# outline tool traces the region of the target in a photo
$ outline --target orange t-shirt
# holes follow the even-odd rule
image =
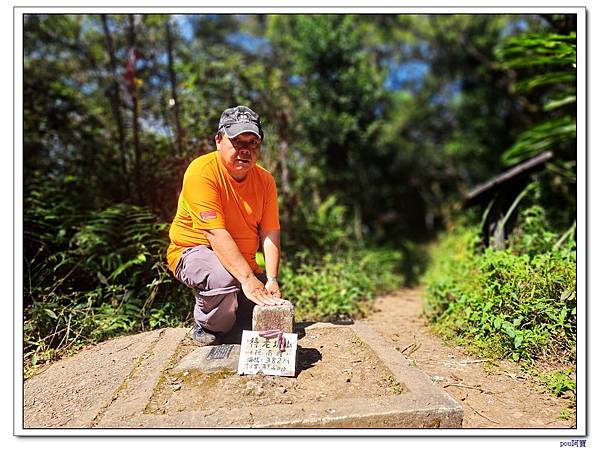
[[[216,229],[226,229],[231,235],[242,254],[256,273],[261,271],[256,261],[256,255],[259,245],[259,230],[266,231],[279,230],[279,220],[276,185],[273,176],[265,169],[257,165],[249,171],[245,179],[239,183],[233,178],[219,160],[216,151],[197,158],[191,162],[184,175],[182,192],[179,197],[177,211],[169,232],[171,243],[167,250],[167,263],[173,274],[185,248],[201,245],[210,245],[201,230]]]

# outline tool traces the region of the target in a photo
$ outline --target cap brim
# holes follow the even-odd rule
[[[228,125],[223,128],[225,132],[229,138],[233,138],[243,133],[248,132],[252,133],[256,135],[261,139],[261,134],[259,128],[255,125],[251,123],[241,123],[237,124]]]

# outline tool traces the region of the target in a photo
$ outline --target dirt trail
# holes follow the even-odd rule
[[[424,318],[420,317],[424,300],[423,291],[406,289],[389,296],[376,299],[374,312],[365,320],[388,341],[392,350],[401,352],[454,398],[461,403],[464,409],[463,428],[570,428],[576,426],[575,418],[561,419],[561,412],[568,410],[570,401],[544,392],[542,384],[531,376],[523,372],[519,366],[509,361],[491,363],[469,354],[460,348],[447,346],[439,337],[433,335]]]

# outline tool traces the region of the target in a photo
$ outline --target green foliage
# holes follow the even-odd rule
[[[562,35],[551,33],[537,33],[520,36],[511,37],[498,49],[497,53],[500,59],[504,61],[506,66],[512,68],[528,68],[534,66],[539,66],[546,67],[551,65],[570,66],[576,64],[576,33],[572,32],[568,35]],[[555,74],[546,74],[542,76],[537,75],[527,81],[520,82],[528,89],[536,85],[544,84],[541,80],[546,80],[549,76],[553,79],[558,76]],[[572,75],[569,71],[565,75]],[[536,80],[536,83],[530,80]]]
[[[506,165],[510,165],[518,163],[524,160],[535,156],[546,150],[552,149],[564,142],[572,142],[576,137],[576,124],[574,118],[566,117],[558,117],[544,121],[525,131],[520,135],[516,143],[505,152],[502,156],[502,160]]]
[[[502,358],[509,358],[527,364],[543,359],[567,362],[575,360],[576,314],[576,247],[573,239],[566,239],[559,248],[555,246],[557,236],[542,227],[539,210],[535,209],[526,213],[520,240],[504,251],[495,251],[489,248],[482,251],[478,250],[478,231],[472,227],[460,228],[444,237],[432,258],[435,262],[426,274],[427,296],[426,313],[437,329],[484,354]]]
[[[519,225],[509,238],[509,245],[516,254],[527,254],[531,257],[540,254],[553,251],[553,249],[562,243],[559,234],[553,231],[549,223],[546,212],[540,205],[534,205],[522,211],[519,217]],[[569,242],[573,242],[574,233],[567,233],[564,238],[569,238]]]
[[[91,214],[78,225],[59,232],[68,246],[60,251],[51,250],[56,243],[51,233],[37,234],[36,241],[40,243],[38,254],[31,260],[26,259],[25,286],[24,290],[25,306],[24,332],[25,336],[25,358],[29,368],[86,344],[100,341],[114,336],[182,323],[189,311],[189,303],[181,300],[190,297],[168,274],[164,254],[167,245],[166,224],[158,222],[155,216],[146,209],[135,205],[117,204],[102,211]],[[27,213],[28,220],[35,218],[37,229],[50,229],[57,217],[38,206]]]
[[[548,388],[554,395],[559,396],[569,393],[576,394],[576,380],[571,377],[573,370],[571,368],[566,370],[562,370],[554,371],[550,373],[542,375],[541,378]]]
[[[335,254],[328,253],[319,257],[315,254],[300,254],[297,261],[285,261],[281,268],[281,284],[286,296],[294,301],[296,319],[302,321],[316,321],[345,320],[364,315],[369,309],[376,294],[383,294],[399,287],[403,281],[403,277],[398,273],[402,262],[402,254],[396,250],[374,249],[364,249]]]
[[[531,209],[525,221],[535,221],[541,210],[552,218],[552,222],[545,225],[546,230],[559,229],[574,223],[576,212],[575,192],[576,184],[576,33],[560,34],[546,32],[544,33],[529,33],[511,38],[498,47],[496,54],[503,68],[516,71],[516,83],[513,88],[525,98],[535,96],[530,108],[539,110],[539,114],[531,116],[534,122],[521,133],[512,145],[501,156],[501,161],[506,165],[512,165],[539,154],[543,151],[552,150],[554,159],[547,166],[547,173],[535,177],[536,199],[533,203],[539,210]],[[528,252],[535,252],[539,243],[524,242],[525,247],[532,244]],[[555,239],[545,231],[539,235],[541,239]]]
[[[538,16],[476,15],[190,15],[184,16],[142,15],[60,15],[29,14],[24,21],[24,140],[26,173],[47,173],[50,168],[61,176],[70,175],[84,182],[68,196],[72,202],[82,195],[89,196],[88,209],[100,209],[112,203],[134,203],[147,206],[164,221],[172,220],[182,174],[191,159],[215,148],[212,140],[221,110],[234,104],[249,103],[262,114],[267,132],[263,158],[278,179],[286,221],[309,199],[334,195],[349,209],[354,237],[374,238],[385,244],[424,237],[446,221],[449,207],[466,185],[488,178],[498,167],[496,152],[511,145],[519,131],[530,121],[531,110],[522,108],[522,95],[510,91],[514,67],[501,68],[494,62],[495,45],[524,27],[529,31],[549,30]],[[129,92],[121,85],[125,64],[132,45],[141,53],[135,67],[139,90],[139,108],[135,115]],[[407,68],[416,62],[424,67],[423,75],[402,82]],[[568,98],[552,97],[553,112],[567,107]],[[170,41],[165,31],[168,22],[172,31]],[[171,49],[173,64],[170,68],[167,48]]]
[[[336,197],[332,195],[325,199],[322,203],[316,204],[309,202],[304,202],[300,204],[292,218],[288,227],[290,238],[284,242],[284,251],[290,255],[310,249],[310,253],[319,254],[330,252],[335,253],[353,247],[352,231],[348,223],[347,207],[339,203]]]
[[[506,165],[512,165],[549,149],[557,150],[563,148],[569,143],[573,144],[576,136],[576,121],[575,117],[576,95],[576,32],[571,32],[568,36],[550,33],[535,33],[510,38],[498,48],[496,54],[504,68],[520,71],[521,78],[515,85],[515,90],[520,93],[543,92],[541,97],[542,109],[547,117],[522,133],[511,147],[502,154],[502,162]],[[568,147],[568,159],[575,159],[574,146]]]
[[[385,72],[378,67],[375,58],[368,51],[368,37],[373,31],[373,22],[357,15],[299,15],[295,16],[274,16],[271,21],[268,35],[275,49],[288,65],[289,75],[298,81],[293,89],[296,106],[293,117],[301,126],[300,131],[306,146],[302,151],[307,158],[308,166],[319,173],[317,189],[321,192],[334,192],[341,202],[352,207],[355,237],[360,240],[362,232],[362,210],[369,208],[368,195],[374,191],[370,177],[370,171],[377,171],[377,165],[370,156],[373,143],[382,122],[376,111],[381,105],[383,94],[382,88]],[[301,166],[295,175],[303,179],[310,173]]]
[[[77,220],[71,218],[72,211],[63,203],[49,204],[33,201],[38,197],[32,194],[27,219],[26,246],[33,248],[40,243],[36,257],[30,261],[26,259],[25,318],[25,353],[26,373],[30,376],[38,365],[86,345],[112,337],[161,327],[182,325],[191,312],[190,292],[168,274],[164,254],[167,244],[167,224],[161,223],[146,208],[125,204],[116,204]],[[328,320],[353,318],[366,313],[375,295],[397,288],[404,278],[398,274],[402,261],[402,254],[394,250],[361,250],[345,241],[350,232],[345,225],[345,209],[332,197],[324,201],[314,213],[306,214],[306,227],[315,239],[285,259],[281,271],[282,290],[296,303],[298,320]],[[52,231],[62,221],[59,241]],[[317,236],[322,236],[323,240],[317,243]]]
[[[519,134],[512,146],[502,154],[502,162],[507,165],[514,164],[548,149],[553,150],[555,157],[546,172],[535,175],[533,180],[519,196],[507,214],[517,223],[505,250],[482,249],[479,240],[479,231],[474,227],[461,227],[445,235],[431,259],[435,262],[426,275],[427,291],[426,313],[439,331],[483,354],[517,361],[529,366],[541,360],[571,364],[575,359],[576,319],[576,253],[574,212],[575,158],[575,70],[576,34],[530,33],[511,37],[499,45],[496,55],[503,69],[517,72],[518,81],[511,83],[515,91],[532,103],[531,110],[544,111],[542,116],[531,115],[528,119],[533,123]],[[554,377],[548,381],[557,391],[571,387],[564,377]],[[518,215],[513,207],[518,203],[522,211]]]
[[[398,181],[394,183],[378,183],[382,195],[373,194],[378,209],[386,212],[384,216],[397,214],[396,220],[380,221],[382,235],[409,236],[411,240],[428,237],[451,222],[452,209],[463,197],[465,191],[497,174],[502,167],[497,157],[498,152],[510,146],[528,121],[530,111],[523,109],[520,96],[511,90],[513,74],[508,70],[501,70],[495,60],[494,50],[504,39],[518,32],[511,17],[504,15],[402,15],[378,19],[382,25],[378,30],[381,34],[397,36],[397,40],[384,40],[383,55],[401,68],[415,66],[424,72],[422,76],[411,76],[411,71],[401,71],[403,78],[390,71],[388,80],[396,87],[387,97],[383,124],[372,152],[380,157],[381,178]],[[528,29],[539,29],[539,18],[535,16],[521,16]]]

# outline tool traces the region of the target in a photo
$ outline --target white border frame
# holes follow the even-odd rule
[[[147,6],[152,1],[148,1],[139,6],[59,7],[15,6],[13,10],[14,40],[14,117],[14,290],[14,361],[13,396],[14,400],[13,433],[20,436],[436,436],[530,436],[575,438],[587,436],[588,391],[587,384],[587,258],[587,164],[586,153],[587,119],[587,20],[585,7],[551,7],[519,6],[516,1],[514,6],[493,7],[415,6],[406,7],[376,6],[369,7],[357,5],[355,1],[347,1],[348,6],[321,6],[324,2],[307,2],[302,6],[287,6],[281,2],[261,2],[261,6],[240,6],[241,1],[222,1],[220,6],[199,7],[182,5],[169,7]],[[577,428],[572,430],[558,429],[477,429],[445,430],[365,429],[356,430],[342,429],[277,430],[179,429],[129,429],[125,430],[117,429],[23,429],[23,353],[22,342],[23,324],[22,291],[23,287],[22,230],[23,198],[22,183],[23,169],[22,128],[23,120],[22,23],[24,14],[48,13],[96,14],[100,13],[189,14],[226,13],[243,14],[347,13],[366,14],[432,14],[449,12],[453,14],[522,14],[561,13],[576,14],[578,43],[577,50],[577,127],[577,201],[578,253],[577,257],[578,315],[585,319],[578,322],[577,337],[577,375],[578,391],[585,394],[578,396],[577,415]],[[551,0],[539,3],[547,6]]]

